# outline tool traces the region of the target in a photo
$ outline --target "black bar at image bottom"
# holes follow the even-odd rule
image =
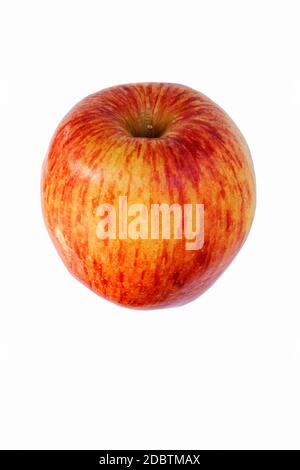
[[[255,467],[266,464],[284,468],[288,463],[295,465],[299,457],[300,450],[181,450],[128,450],[124,451],[120,450],[110,451],[106,450],[0,450],[0,468],[8,468],[7,464],[20,467],[25,465],[31,468],[58,468],[63,465],[65,468],[78,467],[85,469],[96,468],[100,470],[105,468],[118,469],[142,469],[174,466],[179,469],[184,467],[196,469],[211,468],[227,465],[231,468],[241,468],[246,465]]]

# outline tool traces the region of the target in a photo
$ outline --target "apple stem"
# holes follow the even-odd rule
[[[152,115],[151,111],[149,107],[147,107],[145,114],[145,136],[148,137],[153,137],[154,129],[152,121]]]
[[[151,124],[147,124],[146,127],[146,137],[152,137],[153,135],[153,125]]]

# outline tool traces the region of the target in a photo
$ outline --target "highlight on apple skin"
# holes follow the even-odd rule
[[[249,149],[239,129],[221,108],[204,95],[186,86],[166,83],[140,83],[112,87],[93,94],[80,101],[65,117],[59,125],[52,139],[42,170],[42,208],[47,228],[57,250],[66,266],[73,275],[96,293],[113,302],[130,308],[158,308],[182,305],[196,298],[212,285],[228,266],[240,249],[248,234],[255,212],[255,177]],[[200,222],[201,241],[192,245],[191,237],[198,234],[192,228]],[[198,220],[196,209],[202,208],[202,218]],[[190,208],[189,219],[185,211]]]

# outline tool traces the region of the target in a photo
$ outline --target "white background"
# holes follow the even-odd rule
[[[299,256],[300,102],[299,29],[300,3],[296,1],[127,1],[7,1],[0,5],[0,114],[1,154],[0,191],[1,213],[0,414],[0,448],[139,449],[181,449],[300,448],[300,347]],[[256,168],[258,199],[255,221],[245,246],[228,270],[209,291],[192,303],[180,308],[154,311],[134,311],[121,308],[98,297],[71,277],[58,257],[45,229],[40,208],[40,171],[49,141],[60,119],[78,101],[88,94],[112,85],[141,81],[168,81],[186,84],[203,92],[223,107],[236,122],[248,141]]]

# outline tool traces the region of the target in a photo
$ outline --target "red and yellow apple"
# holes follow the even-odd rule
[[[212,285],[234,258],[245,241],[253,219],[255,207],[255,177],[249,149],[239,129],[222,109],[201,93],[182,85],[163,83],[142,83],[112,87],[88,96],[76,105],[60,123],[51,142],[42,173],[42,205],[48,231],[64,263],[73,275],[96,293],[123,306],[139,308],[157,308],[184,304],[196,298]],[[153,204],[204,205],[203,243],[199,249],[187,249],[185,238],[174,237],[127,236],[97,237],[97,228],[103,214],[98,208],[106,204],[117,207],[118,201],[125,196],[128,206],[140,204],[150,211]],[[115,210],[116,224],[121,226],[120,213]],[[128,224],[135,216],[127,213]]]

